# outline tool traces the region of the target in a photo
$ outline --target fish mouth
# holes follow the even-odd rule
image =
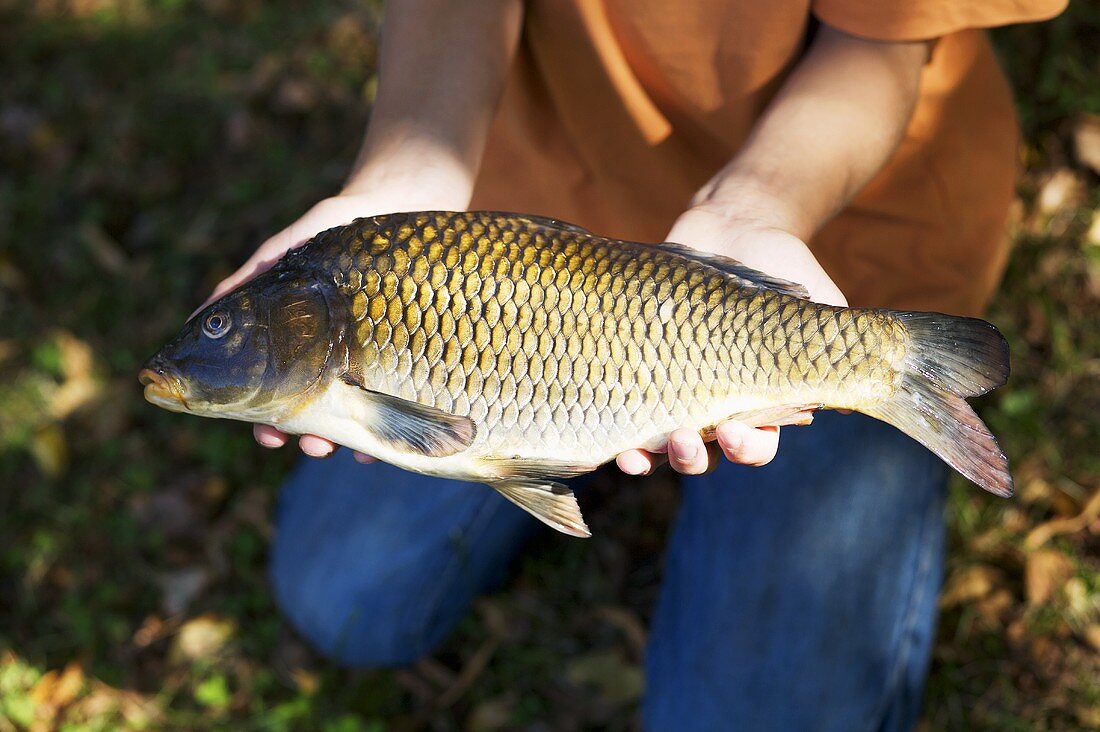
[[[144,387],[144,396],[146,400],[155,405],[173,411],[187,411],[189,408],[180,379],[172,374],[161,364],[151,361],[138,373],[138,380]]]

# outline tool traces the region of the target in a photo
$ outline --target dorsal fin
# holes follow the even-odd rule
[[[701,251],[673,242],[665,242],[653,246],[666,252],[681,256],[711,267],[734,277],[743,284],[773,290],[779,293],[809,300],[809,294],[804,285],[772,276],[761,271],[751,268],[736,260],[725,256]]]
[[[549,217],[527,214],[504,214],[508,217],[523,221],[545,228],[566,232],[582,234],[590,236],[595,236],[592,232],[578,225]]]
[[[735,278],[743,285],[769,289],[782,294],[809,300],[809,293],[804,285],[776,277],[747,266],[737,260],[721,255],[706,252],[673,242],[664,242],[659,244],[634,244],[638,246],[648,246],[701,263]],[[551,230],[591,236],[598,236],[578,225],[548,217],[528,214],[501,214],[520,221]]]

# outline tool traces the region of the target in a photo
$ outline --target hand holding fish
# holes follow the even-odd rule
[[[813,303],[806,288],[722,256],[671,242],[649,245],[610,239],[550,218],[490,212],[423,212],[374,216],[323,232],[264,272],[203,309],[140,371],[147,399],[167,409],[276,426],[287,434],[314,434],[420,473],[485,482],[551,526],[577,536],[590,535],[572,493],[562,480],[588,472],[639,444],[655,453],[679,426],[708,435],[730,418],[757,426],[807,424],[819,408],[853,409],[889,422],[920,441],[967,477],[1000,496],[1012,492],[1006,457],[965,400],[1003,384],[1008,374],[1007,345],[996,329],[984,321],[931,313],[850,308]]]
[[[368,194],[347,193],[324,199],[315,205],[300,218],[262,243],[244,264],[218,284],[210,296],[196,312],[242,284],[271,268],[287,251],[302,245],[319,232],[351,221],[358,217],[380,212],[376,201]],[[322,458],[330,455],[339,447],[329,440],[315,435],[306,434],[299,437],[299,448],[308,456]],[[262,446],[270,448],[282,448],[289,440],[289,435],[269,425],[255,423],[253,430],[256,441]],[[374,458],[358,452],[355,457],[362,462],[371,462]]]
[[[287,434],[322,435],[318,455],[336,442],[419,473],[484,482],[549,525],[577,537],[589,534],[572,493],[563,481],[617,458],[636,467],[672,444],[674,468],[699,473],[700,435],[719,438],[729,457],[762,464],[774,454],[778,434],[730,427],[731,421],[762,427],[808,423],[818,408],[851,409],[889,422],[918,440],[971,480],[1001,496],[1012,492],[1006,457],[965,400],[1003,384],[1008,374],[1007,343],[984,321],[932,313],[845,308],[844,299],[803,243],[850,200],[891,155],[908,122],[927,43],[876,45],[823,29],[808,61],[787,81],[735,158],[706,184],[663,244],[618,241],[554,219],[489,211],[456,212],[467,206],[507,54],[473,55],[460,94],[443,84],[438,105],[416,105],[393,74],[385,78],[349,194],[384,194],[388,205],[365,205],[355,212],[451,209],[377,215],[321,232],[300,249],[290,251],[301,239],[328,224],[346,224],[348,212],[317,211],[264,245],[236,281],[248,281],[207,306],[147,364],[139,376],[150,401],[171,410],[261,423],[260,441],[280,445]],[[454,203],[394,204],[391,181],[412,182],[427,167],[452,176]],[[866,108],[891,112],[864,135],[852,133],[868,117]],[[870,85],[844,71],[876,57]],[[492,28],[513,48],[519,23],[501,22]],[[444,78],[436,68],[406,68],[411,80]],[[696,455],[686,461],[676,438],[685,436]],[[835,105],[805,104],[827,91]],[[287,253],[271,270],[256,275],[281,252]]]
[[[844,305],[843,297],[819,267],[802,242],[792,235],[775,228],[762,226],[761,221],[733,220],[705,207],[697,207],[682,215],[669,234],[669,241],[692,242],[693,248],[757,261],[763,266],[791,277],[805,277],[806,281],[826,283],[811,292],[823,302]],[[757,466],[770,462],[778,451],[779,431],[777,427],[751,427],[735,421],[726,421],[716,427],[716,440],[705,444],[696,430],[681,427],[669,435],[668,452],[650,452],[638,449],[629,450],[618,456],[617,465],[630,475],[648,474],[667,460],[673,469],[683,474],[699,474],[713,467],[722,454],[732,462]],[[403,208],[397,201],[381,201],[377,194],[343,193],[322,200],[296,221],[263,242],[244,264],[218,284],[199,310],[273,266],[287,251],[302,245],[319,232],[376,212],[380,206]],[[308,456],[325,459],[340,447],[330,440],[313,434],[305,434],[298,437],[299,448]],[[269,424],[254,424],[254,437],[261,446],[274,449],[283,447],[291,436]],[[355,458],[364,465],[375,461],[375,457],[355,450]],[[441,192],[431,194],[436,200],[447,197]],[[426,191],[422,185],[416,195],[423,197]],[[391,197],[395,188],[390,186],[384,189]]]
[[[723,255],[787,280],[806,284],[811,300],[831,305],[846,306],[847,300],[817,262],[803,241],[783,228],[783,217],[777,209],[753,195],[738,196],[738,206],[715,206],[705,204],[693,207],[679,217],[665,239],[703,251]],[[682,427],[670,433],[666,452],[626,451],[618,456],[617,464],[623,472],[633,475],[646,475],[667,460],[671,468],[685,475],[701,474],[713,468],[722,456],[734,463],[761,466],[773,460],[779,448],[779,427],[751,427],[729,419],[715,427],[715,441],[705,444],[698,431]]]

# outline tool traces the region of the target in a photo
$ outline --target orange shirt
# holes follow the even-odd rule
[[[938,40],[922,75],[920,97],[904,140],[888,164],[849,205],[808,243],[853,306],[882,306],[978,315],[991,297],[1004,267],[1008,245],[1003,229],[1014,187],[1017,129],[1010,92],[982,27],[1053,17],[1064,8],[1064,0],[534,0],[528,2],[522,42],[491,132],[473,203],[477,207],[542,214],[574,222],[606,236],[659,242],[699,188],[734,155],[804,49],[813,19],[854,35],[877,40]]]

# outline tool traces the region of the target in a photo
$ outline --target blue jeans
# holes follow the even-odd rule
[[[942,566],[946,467],[927,450],[887,425],[862,416],[822,413],[809,428],[785,428],[778,458],[763,469],[725,464],[709,475],[684,480],[682,503],[667,552],[664,582],[653,619],[646,661],[645,724],[652,730],[909,730],[916,721],[929,659]],[[383,465],[361,467],[345,452],[327,461],[303,461],[283,490],[271,568],[277,599],[291,621],[319,650],[342,663],[361,667],[403,664],[431,652],[465,613],[478,593],[503,577],[510,560],[540,524],[484,486],[426,478]]]

